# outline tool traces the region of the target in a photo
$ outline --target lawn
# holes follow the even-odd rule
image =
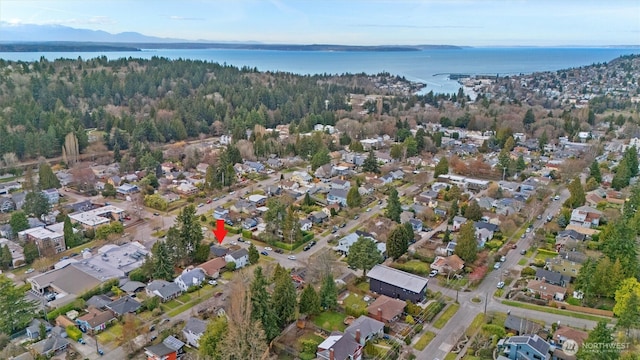
[[[202,296],[190,302],[180,306],[168,312],[167,315],[171,317],[175,316],[181,313],[190,309],[203,301],[209,297],[205,296]]]
[[[354,293],[350,293],[343,301],[343,306],[347,309],[352,309],[353,313],[361,313],[366,310],[367,304],[360,295]]]
[[[456,360],[458,354],[452,353],[451,352],[449,353],[445,356],[444,360]]]
[[[479,313],[474,319],[465,332],[465,334],[469,337],[471,337],[476,331],[480,329],[485,322],[485,317],[483,313]]]
[[[453,303],[444,312],[433,324],[434,327],[438,329],[442,329],[446,324],[455,314],[458,310],[460,306],[461,305]]]
[[[426,331],[420,338],[413,347],[418,350],[421,351],[431,342],[436,335],[436,334],[430,331]]]
[[[181,305],[176,299],[174,299],[170,301],[160,305],[163,307],[165,307],[169,309],[174,309]]]
[[[191,296],[187,293],[185,293],[183,294],[177,298],[177,300],[183,303],[189,302],[191,300]]]
[[[331,331],[344,331],[345,327],[344,320],[346,315],[332,311],[327,311],[314,317],[313,322],[318,326],[326,330]]]
[[[527,258],[523,258],[519,260],[517,264],[521,266],[527,265],[526,264],[528,259]]]
[[[512,301],[507,300],[503,300],[502,303],[506,305],[527,309],[555,314],[588,320],[594,321],[596,322],[604,320],[605,321],[610,321],[610,318],[602,317],[593,315],[570,311],[553,308],[542,306]]]
[[[368,293],[370,288],[370,286],[368,282],[364,281],[356,285],[356,286],[360,291],[361,289],[364,293]]]
[[[97,335],[98,341],[102,345],[111,343],[118,340],[122,335],[122,323],[116,323]]]
[[[418,275],[425,275],[429,274],[431,270],[430,265],[426,263],[419,260],[411,260],[403,264],[397,263],[393,264],[394,268],[412,273]]]

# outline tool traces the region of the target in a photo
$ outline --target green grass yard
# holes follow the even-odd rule
[[[411,260],[407,262],[402,264],[397,263],[393,264],[394,268],[412,273],[418,275],[425,275],[429,274],[431,270],[430,265],[422,261],[418,260]]]
[[[413,347],[417,350],[422,351],[433,339],[436,335],[436,334],[430,331],[426,331],[420,338]]]
[[[313,323],[322,328],[329,331],[344,331],[345,327],[344,320],[347,315],[333,311],[327,311],[318,315],[313,318]]]
[[[453,303],[444,312],[433,324],[434,327],[438,329],[442,329],[446,324],[455,314],[458,310],[460,306],[461,305]]]
[[[502,303],[506,305],[527,309],[545,312],[560,315],[594,321],[596,322],[604,320],[605,321],[610,321],[610,318],[587,314],[565,310],[530,304],[507,300],[503,300]]]

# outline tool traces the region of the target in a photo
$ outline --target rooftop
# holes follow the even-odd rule
[[[399,270],[382,265],[377,265],[367,273],[367,277],[381,281],[405,289],[409,290],[415,293],[420,293],[426,286],[428,282],[428,279]]]

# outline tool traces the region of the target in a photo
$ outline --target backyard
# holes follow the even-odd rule
[[[344,320],[347,315],[333,311],[326,311],[318,315],[314,316],[313,320],[312,320],[314,324],[323,329],[329,331],[344,331],[345,327]]]

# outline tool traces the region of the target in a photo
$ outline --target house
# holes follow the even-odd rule
[[[30,339],[34,340],[39,338],[44,334],[40,334],[40,326],[43,325],[45,326],[45,332],[49,333],[51,329],[51,325],[43,320],[39,319],[36,318],[31,321],[29,325],[26,329],[26,336]]]
[[[208,169],[209,165],[205,163],[198,163],[196,167],[196,171],[202,174],[206,174],[206,173]],[[164,163],[163,165],[163,171],[164,169]]]
[[[180,287],[183,292],[186,292],[190,287],[195,286],[199,286],[203,283],[205,279],[205,275],[204,271],[200,268],[196,268],[191,270],[186,270],[173,281]]]
[[[386,185],[386,184],[390,184],[392,183],[394,179],[392,175],[390,174],[386,174],[382,176],[378,179],[383,182],[382,183]]]
[[[602,212],[591,207],[587,206],[582,206],[573,210],[571,214],[570,223],[572,225],[576,225],[581,227],[590,228],[599,226],[600,218],[602,216]]]
[[[300,229],[303,231],[310,231],[312,228],[313,222],[307,219],[301,219],[299,222]]]
[[[367,273],[370,283],[370,291],[387,296],[404,300],[409,300],[413,302],[421,302],[425,299],[428,279],[399,270],[382,265],[377,265]]]
[[[335,173],[334,168],[332,164],[326,164],[317,168],[315,172],[314,173],[315,176],[323,181],[327,181],[332,177],[333,177]]]
[[[385,295],[380,295],[367,309],[369,317],[373,318],[386,324],[388,324],[400,319],[406,306],[406,302],[401,300],[389,297]]]
[[[373,194],[373,193],[375,189],[373,185],[366,183],[368,184],[362,184],[358,189],[359,194],[363,196]]]
[[[383,256],[386,252],[386,243],[378,243],[372,235],[368,233],[358,230],[356,231],[347,235],[339,240],[337,246],[332,249],[346,256],[349,254],[349,250],[352,245],[361,237],[367,238],[376,242],[378,250]]]
[[[121,285],[120,288],[121,290],[130,295],[132,295],[145,290],[146,285],[144,283],[137,281],[127,281],[127,282]]]
[[[141,306],[141,304],[128,295],[125,295],[109,304],[105,307],[108,309],[116,316],[118,317],[128,313],[135,313]]]
[[[348,334],[343,334],[339,332],[333,332],[330,336],[325,339],[322,343],[318,345],[316,355],[317,359],[326,360],[361,360],[363,348],[359,341],[356,341],[355,335]]]
[[[210,254],[215,257],[222,257],[226,256],[229,252],[229,250],[228,248],[217,245],[211,245],[210,248]]]
[[[395,181],[396,180],[400,180],[404,178],[404,172],[401,170],[394,170],[389,173]]]
[[[104,311],[94,308],[89,308],[88,313],[75,319],[79,328],[84,332],[88,333],[92,335],[97,333],[105,329],[108,324],[116,320],[116,318],[111,311]]]
[[[280,188],[284,190],[295,190],[299,188],[299,183],[291,180],[280,181]]]
[[[42,190],[42,193],[48,201],[50,205],[54,205],[58,204],[60,195],[57,189],[53,188],[49,189]]]
[[[312,181],[313,177],[308,174],[307,172],[299,171],[294,171],[290,179],[291,181],[296,182],[301,185],[305,185]]]
[[[453,220],[452,229],[452,231],[459,231],[461,226],[465,223],[466,223],[467,219],[465,217],[459,216],[455,216]]]
[[[328,220],[329,217],[325,212],[321,211],[316,211],[309,215],[308,220],[309,220],[313,223],[317,224],[321,224]]]
[[[572,230],[565,230],[558,232],[558,233],[556,237],[556,245],[564,245],[568,242],[583,241],[586,239],[586,235],[576,232],[578,231]]]
[[[414,202],[419,203],[419,204],[433,208],[437,207],[438,203],[438,192],[432,190],[428,190],[421,193],[414,198]]]
[[[88,307],[92,307],[96,309],[105,309],[107,305],[111,303],[113,301],[109,296],[105,295],[95,295],[90,298],[90,299],[86,301],[85,305]]]
[[[18,190],[22,188],[22,184],[18,183],[19,182],[11,181],[13,182],[8,182],[0,184],[0,195],[6,195],[10,193],[14,190]]]
[[[248,197],[248,200],[256,206],[256,207],[265,206],[266,204],[267,197],[263,195],[257,194],[253,194]]]
[[[474,223],[475,227],[475,233],[477,240],[478,238],[479,247],[483,247],[486,241],[493,239],[494,233],[498,231],[498,226],[494,224],[482,221],[478,221]]]
[[[560,325],[557,328],[550,341],[552,345],[555,345],[552,355],[552,360],[575,360],[576,356],[565,353],[563,350],[566,348],[572,347],[568,350],[574,350],[580,347],[585,342],[588,337],[588,333],[587,332],[575,329],[568,326]]]
[[[248,218],[242,223],[242,227],[246,230],[251,230],[255,229],[258,225],[258,221],[256,219],[252,218]]]
[[[256,206],[252,203],[248,201],[241,199],[237,201],[230,207],[231,211],[239,213],[244,213],[249,214],[255,211],[256,210]]]
[[[565,287],[570,283],[571,277],[564,275],[560,272],[552,271],[540,268],[536,270],[535,280],[543,281],[549,284]]]
[[[63,231],[57,231],[59,227],[49,226],[51,227],[46,226],[42,227],[31,228],[20,232],[18,234],[19,239],[26,241],[33,241],[37,246],[41,254],[54,255],[48,252],[59,253],[66,250],[66,245],[64,239],[64,235]]]
[[[146,294],[151,297],[154,296],[158,296],[164,302],[168,301],[179,296],[182,292],[181,288],[176,283],[163,280],[154,280],[148,284],[145,290]]]
[[[512,333],[516,335],[525,334],[532,334],[536,333],[544,327],[535,322],[514,315],[508,314],[504,324],[505,329],[508,333]]]
[[[6,197],[0,197],[0,213],[7,213],[16,210],[16,205],[14,201],[10,198]]]
[[[117,175],[112,175],[114,176],[110,176],[106,181],[107,183],[112,185],[113,187],[117,187],[122,184],[121,183],[122,179]]]
[[[338,178],[334,179],[330,182],[330,185],[332,189],[343,190],[347,191],[350,189],[351,185],[349,181]]]
[[[199,346],[199,339],[204,333],[207,327],[207,322],[194,317],[190,317],[182,331],[187,344],[196,348],[200,347]]]
[[[527,289],[531,292],[543,299],[548,300],[552,300],[563,301],[566,296],[566,289],[560,286],[549,284],[544,281],[540,280],[529,280],[527,285]]]
[[[498,358],[503,357],[512,360],[546,360],[550,359],[550,354],[549,352],[551,348],[550,344],[537,335],[523,335],[521,336],[515,336],[505,339],[501,339],[498,343]]]
[[[349,335],[352,334],[357,342],[363,346],[369,341],[384,335],[384,323],[369,317],[362,315],[354,320],[345,330],[345,335]]]
[[[229,213],[229,210],[224,208],[220,206],[219,206],[215,208],[214,211],[213,215],[214,219],[226,219]]]
[[[179,354],[183,352],[182,348],[185,344],[181,341],[174,337],[175,336],[170,335],[160,344],[150,346],[145,348],[145,355],[147,356],[147,360],[177,360]]]
[[[439,274],[446,274],[457,273],[464,268],[464,262],[459,256],[454,254],[455,255],[447,256],[448,257],[437,256],[434,261],[430,266],[431,269],[438,271]]]
[[[419,232],[423,230],[423,223],[421,220],[417,219],[409,219],[408,221],[411,225],[414,232]]]
[[[79,223],[86,229],[95,229],[102,225],[107,225],[111,223],[111,221],[117,221],[124,218],[125,214],[125,210],[119,208],[112,205],[109,205],[100,207],[82,212],[73,213],[69,215],[70,218],[73,223]]]
[[[201,264],[197,266],[204,271],[205,275],[209,277],[214,279],[218,278],[220,274],[220,270],[222,270],[226,265],[226,260],[222,257],[217,257]]]
[[[181,183],[175,187],[175,191],[183,195],[192,195],[197,193],[199,189],[195,186],[187,182],[183,182]]]
[[[63,352],[67,349],[69,345],[69,341],[65,338],[59,335],[53,334],[47,338],[40,341],[32,345],[32,349],[37,354],[45,356],[49,356]]]
[[[327,195],[327,203],[330,204],[339,204],[344,207],[347,206],[347,190],[341,189],[331,189]]]
[[[0,237],[0,247],[8,246],[12,259],[11,267],[15,268],[25,264],[25,259],[24,254],[23,247],[16,243],[5,238]]]
[[[259,173],[264,171],[265,170],[265,166],[262,164],[258,162],[250,161],[245,161],[244,164],[248,167],[250,172],[257,172]]]
[[[238,269],[242,268],[248,264],[249,263],[248,258],[248,252],[246,249],[242,248],[240,249],[235,251],[227,254],[226,256],[225,254],[225,260],[228,263],[233,261],[236,265],[236,269]]]
[[[140,192],[139,186],[127,183],[125,183],[121,185],[116,187],[116,193],[125,196],[136,193]]]

